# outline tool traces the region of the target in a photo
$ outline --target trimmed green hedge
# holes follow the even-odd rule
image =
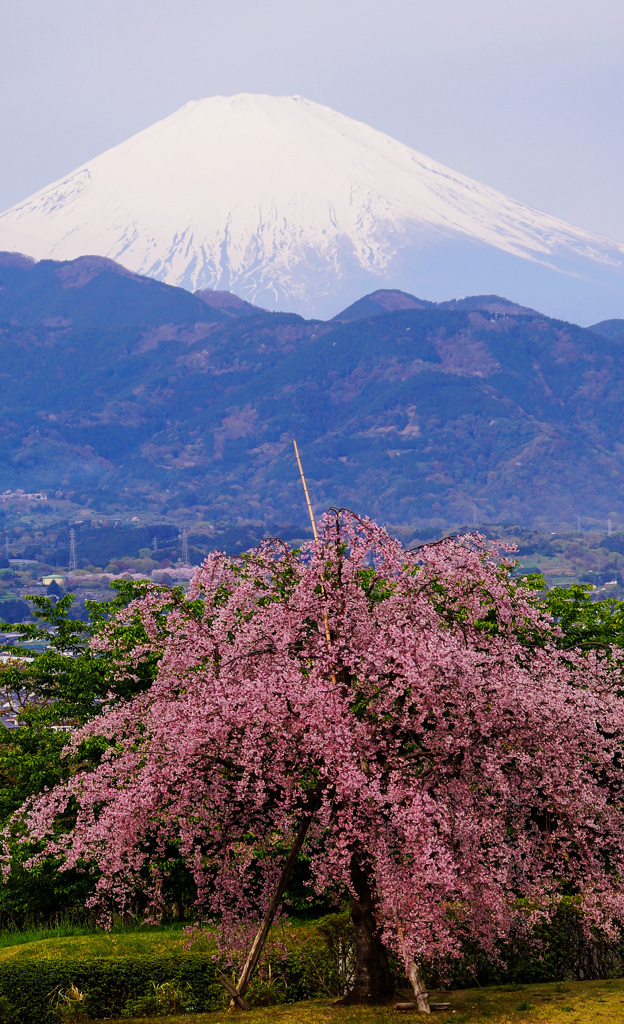
[[[124,955],[109,957],[84,955],[0,960],[0,1024],[4,1024],[2,1000],[7,999],[14,1009],[14,1024],[52,1024],[61,1018],[53,1008],[55,994],[74,985],[86,996],[85,1006],[90,1019],[121,1016],[127,1004],[153,996],[154,984],[173,982],[187,993],[186,1004],[196,1012],[205,1012],[226,1007],[230,999],[218,979],[220,972],[231,973],[211,955],[188,952]],[[295,1001],[340,992],[336,959],[322,938],[316,935],[302,943],[269,950],[259,966],[246,996],[253,1006]]]
[[[193,1002],[199,1012],[217,1009],[225,1005],[224,990],[218,980],[218,968],[207,955],[187,954],[153,954],[136,956],[102,957],[85,957],[5,961],[0,964],[0,996],[5,996],[14,1007],[16,1024],[51,1024],[58,1019],[52,1008],[53,993],[59,989],[66,990],[72,983],[87,995],[86,1007],[90,1017],[119,1017],[127,1001],[150,993],[150,982],[176,981],[183,985],[189,984],[193,993]]]

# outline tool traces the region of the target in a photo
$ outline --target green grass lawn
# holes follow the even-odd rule
[[[436,1024],[621,1024],[624,1020],[624,979],[607,981],[570,982],[517,986],[505,986],[457,991],[437,994],[439,998],[451,1003],[451,1011],[432,1014],[431,1019]],[[286,1006],[276,1006],[235,1013],[224,1011],[205,1014],[163,1017],[157,1019],[168,1024],[227,1024],[238,1018],[242,1024],[327,1024],[394,1024],[397,1020],[423,1017],[415,1012],[400,1013],[392,1008],[336,1007],[331,1000],[315,1000]],[[127,1019],[110,1024],[131,1024]]]
[[[64,926],[48,929],[19,932],[7,931],[0,934],[0,964],[9,960],[19,960],[78,956],[83,955],[108,957],[113,956],[176,951],[188,948],[189,938],[182,926],[161,926],[118,927],[109,932],[102,930],[88,930],[78,927]],[[194,940],[192,947],[194,952],[204,952],[208,947],[208,942]]]

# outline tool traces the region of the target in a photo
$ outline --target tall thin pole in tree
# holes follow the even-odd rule
[[[315,543],[318,545],[318,536],[314,517],[310,499],[297,444],[296,440],[293,437],[293,442],[295,454],[302,482],[308,511]],[[324,614],[324,620],[325,634],[328,652],[331,650],[331,641],[327,609],[325,607]],[[327,598],[323,583],[321,581],[321,587],[323,598]],[[335,683],[335,676],[332,671],[332,676]]]
[[[314,539],[318,544],[318,537],[317,530],[312,508],[308,490],[298,449],[297,443],[295,439],[293,439],[293,445],[302,483],[309,516],[311,524]]]
[[[303,844],[314,815],[314,810],[310,810],[302,819],[287,858],[284,864],[275,890],[253,943],[235,989],[231,985],[225,977],[221,975],[220,980],[232,997],[231,1008],[237,1006],[241,1009],[248,1009],[243,997],[260,956],[280,902],[286,889],[289,878]],[[307,486],[296,441],[293,439],[295,454],[300,473],[315,543],[318,543],[318,536]],[[325,634],[328,651],[332,650],[327,609],[324,613]],[[321,582],[323,598],[325,598],[325,588]],[[332,671],[332,677],[335,683],[335,675]]]

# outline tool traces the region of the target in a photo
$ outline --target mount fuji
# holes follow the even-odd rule
[[[70,260],[85,254],[109,257],[131,270],[189,290],[224,289],[269,309],[284,308],[309,316],[328,317],[364,293],[381,287],[407,290],[434,300],[477,293],[499,293],[555,316],[584,323],[624,315],[624,245],[538,212],[419,153],[371,127],[304,98],[244,94],[190,102],[175,113],[88,162],[0,215],[0,249],[44,259]]]

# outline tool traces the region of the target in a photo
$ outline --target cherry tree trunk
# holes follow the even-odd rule
[[[376,1004],[390,1001],[394,993],[394,979],[388,962],[387,955],[376,926],[373,901],[368,877],[354,856],[351,865],[351,881],[356,894],[351,900],[351,919],[354,927],[356,960],[355,975],[353,986],[341,1002],[345,1005],[358,1004]]]

